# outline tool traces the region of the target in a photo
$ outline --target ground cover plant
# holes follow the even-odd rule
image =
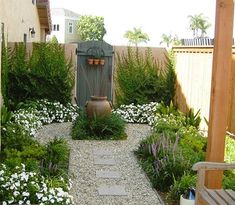
[[[0,183],[0,201],[4,204],[59,204],[72,204],[72,196],[67,193],[71,187],[71,182],[68,174],[69,148],[67,143],[64,139],[56,138],[45,145],[39,144],[33,137],[37,129],[39,129],[43,124],[47,124],[53,122],[60,122],[71,121],[78,116],[78,108],[69,104],[65,106],[57,102],[50,102],[47,100],[40,100],[35,102],[23,103],[17,106],[20,108],[14,112],[9,111],[6,107],[2,107],[1,118],[2,125],[1,128],[1,139],[2,137],[1,148]]]
[[[155,115],[152,125],[153,134],[142,141],[135,153],[143,169],[146,173],[153,185],[158,191],[166,193],[168,202],[170,201],[174,204],[178,202],[180,195],[185,193],[184,192],[188,189],[196,186],[196,173],[191,170],[192,165],[197,162],[205,160],[206,144],[206,138],[201,135],[198,129],[200,121],[198,111],[195,115],[192,109],[187,115],[180,112],[171,104],[168,106],[164,106],[164,103],[159,103],[154,111]],[[224,187],[234,189],[235,182],[234,181],[234,173],[230,171],[225,173],[223,184]],[[226,141],[226,151],[225,158],[228,162],[234,157],[233,146],[234,141],[228,138]],[[128,113],[131,113],[130,109]]]
[[[81,113],[77,119],[73,122],[73,125],[71,134],[73,139],[85,140],[120,140],[128,138],[125,132],[125,122],[118,114],[114,113],[111,114],[111,116],[98,117],[98,116],[91,119],[87,118],[86,114],[85,113]]]
[[[172,99],[173,99],[175,91],[175,84],[176,74],[175,76],[173,61],[168,57],[166,57],[166,66],[164,67],[154,59],[149,49],[143,54],[137,49],[128,48],[127,54],[117,54],[116,59],[116,72],[115,76],[116,94],[116,102],[117,106],[123,105],[127,105],[133,103],[136,105],[139,104],[146,104],[152,102],[159,102],[163,101],[165,104],[169,104]]]
[[[51,186],[47,179],[40,175],[36,172],[31,171],[27,171],[24,164],[17,166],[13,169],[7,168],[4,164],[0,164],[0,188],[1,186],[0,193],[0,200],[3,205],[14,204],[24,205],[25,204],[29,205],[32,204],[41,204],[50,205],[48,204],[63,205],[72,204],[72,196],[68,194],[69,189],[71,188],[69,184],[66,188],[62,189],[61,187],[55,187]],[[64,182],[62,178],[57,180],[64,184]]]
[[[122,117],[126,122],[131,123],[145,123],[151,125],[153,124],[156,119],[155,120],[155,115],[157,111],[159,104],[155,102],[149,102],[151,103],[140,105],[135,105],[132,103],[128,105],[122,105],[111,112],[116,113]]]
[[[28,101],[25,103],[21,103],[17,105],[18,109],[11,113],[11,120],[8,124],[9,127],[12,122],[14,124],[21,125],[25,131],[26,132],[33,136],[35,135],[37,130],[43,126],[44,124],[48,124],[54,122],[64,122],[73,121],[77,118],[79,110],[78,106],[68,103],[64,105],[59,102],[51,102],[46,99],[42,99],[44,100]],[[2,125],[4,131],[4,125]]]

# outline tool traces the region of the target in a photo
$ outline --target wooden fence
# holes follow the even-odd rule
[[[210,99],[211,87],[212,65],[213,55],[213,47],[205,46],[207,47],[177,47],[173,48],[176,56],[176,67],[177,81],[175,101],[181,111],[186,112],[191,108],[194,108],[194,112],[200,109],[202,119],[201,128],[207,130],[206,119],[208,122],[209,116]],[[235,131],[235,50],[234,48],[232,59],[232,74],[231,78],[232,82],[231,92],[230,116],[228,120],[228,130],[234,133]]]

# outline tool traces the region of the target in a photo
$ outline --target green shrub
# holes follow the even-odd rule
[[[30,171],[34,171],[39,172],[40,170],[40,166],[42,158],[44,158],[46,154],[46,150],[44,146],[39,144],[39,143],[36,142],[33,144],[23,146],[22,150],[12,149],[13,148],[8,149],[4,149],[3,154],[4,158],[4,162],[8,167],[13,169],[14,167],[19,166],[22,164],[22,163],[26,165],[26,169]]]
[[[1,131],[2,143],[2,148],[5,149],[13,149],[22,150],[24,145],[29,145],[34,143],[34,141],[25,130],[21,125],[19,125],[12,123],[8,123],[7,125],[3,127]]]
[[[12,120],[13,113],[9,111],[8,111],[7,107],[3,106],[1,108],[1,127],[2,129],[5,125],[6,126],[7,123],[10,122],[11,118]]]
[[[50,142],[46,145],[46,153],[45,157],[42,161],[42,173],[44,173],[44,175],[52,176],[63,175],[66,173],[67,173],[68,168],[69,156],[70,151],[67,143],[64,139],[54,138],[54,140]]]
[[[194,114],[194,110],[192,109],[191,108],[187,114],[186,113],[185,126],[193,126],[198,129],[201,121],[200,114],[200,110],[198,110],[196,114]]]
[[[235,171],[233,170],[234,171],[228,170],[224,172],[223,184],[223,188],[226,189],[231,189],[235,191]]]
[[[184,192],[190,188],[194,187],[195,189],[196,185],[197,175],[193,175],[190,173],[184,173],[184,175],[180,178],[178,180],[174,180],[174,182],[170,189],[169,193],[167,194],[167,198],[175,202],[179,201],[180,197],[180,195],[184,194]]]
[[[11,62],[10,54],[11,50],[5,46],[5,38],[4,33],[3,31],[1,42],[2,47],[0,48],[1,50],[1,93],[3,98],[4,104],[4,105],[8,107],[9,95],[8,90],[9,82],[8,75]]]
[[[135,104],[145,104],[151,102],[160,102],[162,101],[168,105],[173,98],[175,91],[175,73],[170,58],[166,57],[167,64],[165,68],[162,68],[162,66],[154,60],[150,51],[151,50],[146,51],[145,55],[141,54],[138,49],[134,50],[129,47],[127,54],[118,54],[116,59],[117,63],[117,69],[115,77],[116,88],[116,97],[117,105],[128,104],[134,103]]]
[[[185,158],[190,161],[191,166],[192,165],[197,162],[200,161],[205,161],[206,149],[207,143],[207,139],[198,133],[198,131],[195,127],[189,126],[187,127],[182,127],[178,132],[178,133],[180,137],[179,145],[182,152]]]
[[[172,115],[157,115],[158,117],[154,125],[153,126],[154,131],[158,133],[175,133],[177,132],[184,126],[185,116],[181,115],[174,115],[170,114]]]
[[[228,136],[226,136],[225,141],[225,162],[230,163],[235,162],[235,140]]]
[[[165,105],[164,102],[159,103],[158,107],[157,105],[157,110],[156,110],[158,114],[163,115],[172,115],[177,116],[181,114],[173,104],[172,100],[169,105]]]
[[[71,92],[74,85],[74,76],[71,69],[72,64],[65,59],[64,52],[63,48],[59,44],[45,43],[34,43],[31,57],[28,60],[27,56],[26,49],[24,44],[16,44],[11,56],[10,55],[11,64],[8,64],[8,68],[9,70],[7,78],[11,82],[8,86],[6,91],[9,95],[8,99],[11,107],[11,109],[15,109],[18,103],[26,101],[26,100],[47,99],[51,101],[58,101],[65,104],[71,101]]]
[[[117,114],[112,113],[110,117],[97,117],[93,119],[89,120],[86,116],[85,114],[80,114],[76,121],[73,123],[72,134],[72,138],[75,139],[94,139],[98,140],[107,139],[113,140],[124,139],[126,138],[125,129],[125,123],[123,119]]]

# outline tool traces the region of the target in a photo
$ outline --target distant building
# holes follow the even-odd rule
[[[52,26],[52,31],[48,39],[51,39],[55,35],[59,43],[68,43],[77,42],[79,39],[77,32],[77,26],[79,19],[80,15],[72,11],[66,9],[60,8],[53,8],[52,10],[51,8]]]
[[[50,11],[49,0],[26,0],[22,1],[16,0],[0,0],[0,13],[1,33],[1,37],[5,37],[8,42],[35,42],[46,41],[46,35],[50,33],[51,29],[51,22]]]

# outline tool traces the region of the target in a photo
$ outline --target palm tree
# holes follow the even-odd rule
[[[168,48],[170,45],[173,41],[172,35],[171,34],[167,35],[168,34],[162,34],[161,39],[162,37],[162,42],[161,40],[160,44],[165,43],[167,46]]]
[[[167,46],[168,49],[170,45],[174,45],[176,46],[181,44],[181,43],[177,35],[174,36],[174,37],[170,34],[166,35],[168,34],[162,34],[161,39],[162,37],[162,42],[161,40],[160,44],[165,43]]]
[[[206,34],[206,30],[212,25],[208,22],[207,17],[204,17],[202,13],[201,13],[197,15],[189,15],[188,17],[190,20],[190,28],[193,32],[193,37],[196,38],[200,37],[204,37],[204,34]],[[201,31],[201,35],[199,35],[199,31]]]
[[[207,34],[207,29],[212,25],[207,21],[205,20],[201,22],[200,27],[201,33],[201,37],[205,37],[206,32]]]
[[[145,43],[150,40],[148,35],[147,33],[143,33],[141,30],[141,28],[135,28],[134,26],[133,31],[130,30],[126,31],[125,35],[124,33],[124,37],[128,39],[130,44],[131,43],[133,43],[137,48],[138,43],[144,42]]]

